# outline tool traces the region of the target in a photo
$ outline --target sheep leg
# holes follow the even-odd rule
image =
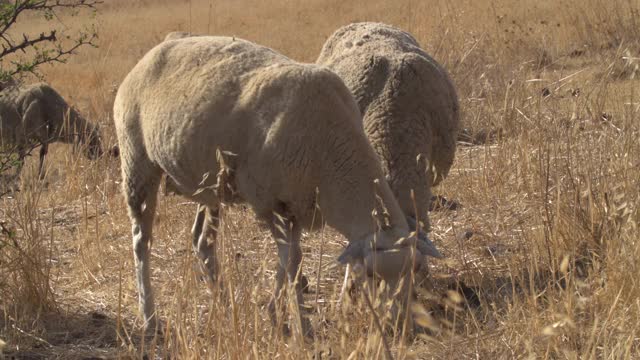
[[[313,330],[310,322],[308,318],[302,315],[302,311],[304,303],[303,293],[301,264],[302,256],[302,251],[300,246],[300,242],[302,231],[301,227],[294,221],[291,233],[291,245],[289,251],[287,269],[289,285],[293,285],[295,290],[297,307],[297,318],[300,322],[301,330],[304,335],[309,337],[313,335]],[[282,261],[282,257],[279,256],[281,261]]]
[[[281,306],[280,300],[286,274],[286,268],[288,261],[289,243],[288,238],[288,234],[290,230],[290,222],[284,218],[274,213],[272,222],[270,224],[270,230],[278,248],[278,253],[279,259],[276,274],[276,282],[273,296],[268,306],[270,318],[274,326],[278,326],[278,324],[283,322],[278,320],[278,315],[283,313]],[[287,329],[285,325],[285,333]]]
[[[278,324],[282,324],[282,321],[278,319],[278,315],[284,313],[280,302],[281,296],[281,291],[283,288],[284,281],[286,272],[284,268],[279,265],[276,272],[276,279],[275,290],[273,296],[268,305],[269,316],[274,327],[278,327]],[[288,335],[288,328],[283,324],[283,331]]]
[[[39,171],[38,175],[40,180],[44,179],[44,164],[45,158],[48,153],[48,143],[45,142],[41,144],[39,159]]]
[[[165,180],[164,184],[164,188],[163,192],[164,196],[169,196],[167,195],[174,194],[179,195],[180,193],[177,188],[176,184],[174,182],[171,177],[165,174],[164,176],[163,176]]]
[[[392,303],[391,310],[391,317],[395,330],[400,333],[404,331],[404,335],[411,338],[414,328],[413,316],[410,310],[410,305],[413,295],[412,293],[411,274],[407,273],[397,279],[389,281],[388,284],[387,294],[396,297]]]
[[[281,296],[286,275],[288,279],[289,287],[293,286],[295,290],[298,309],[296,317],[300,322],[300,326],[302,331],[305,336],[312,336],[312,329],[310,321],[306,317],[302,316],[302,309],[304,302],[302,284],[300,280],[301,274],[301,270],[300,266],[302,257],[302,252],[300,246],[300,241],[302,230],[298,224],[287,219],[275,213],[271,225],[271,231],[277,245],[279,261],[276,276],[276,284],[274,294],[269,306],[269,310],[272,322],[276,327],[278,323],[277,314],[283,312],[278,312],[277,305]]]
[[[349,279],[351,271],[351,264],[347,263],[344,277],[343,282],[339,296],[338,301],[338,308],[341,308],[345,293],[346,293],[349,286]]]
[[[425,227],[425,231],[420,228],[416,220],[413,216],[406,216],[407,222],[411,231],[417,231],[418,241],[417,247],[421,254],[425,256],[430,256],[436,258],[444,258],[435,245],[428,237],[426,232],[429,227]]]
[[[12,182],[18,179],[19,179],[21,173],[23,168],[26,156],[26,152],[25,147],[21,146],[17,149],[18,155],[18,161],[15,168],[15,172],[13,176],[9,178],[9,182]]]
[[[32,98],[22,116],[22,121],[25,129],[29,129],[28,137],[39,139],[41,144],[40,155],[39,171],[38,175],[39,179],[42,179],[44,175],[43,168],[44,159],[48,151],[47,143],[50,139],[49,130],[49,118],[43,108],[43,104],[42,99]]]
[[[157,201],[156,197],[160,181],[159,174],[148,174],[146,181],[137,182],[136,176],[134,175],[132,180],[126,176],[127,171],[125,171],[124,181],[125,187],[125,197],[127,201],[129,213],[131,220],[136,277],[139,299],[139,307],[144,316],[145,328],[147,331],[156,329],[156,317],[153,293],[150,281],[150,261],[149,256],[152,237],[152,227]],[[142,169],[139,171],[131,171],[130,174],[134,174],[140,177],[146,169]]]
[[[191,231],[193,237],[192,242],[194,252],[198,253],[198,245],[200,236],[202,233],[205,216],[204,207],[198,203],[196,210],[196,216]]]
[[[219,211],[218,207],[213,208],[209,206],[204,206],[198,205],[196,217],[192,228],[193,240],[193,245],[194,251],[200,259],[211,282],[216,284],[218,275],[218,265],[216,257],[216,244],[217,232],[219,224]],[[208,241],[211,237],[211,242]]]

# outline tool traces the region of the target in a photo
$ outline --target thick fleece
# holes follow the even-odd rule
[[[325,43],[316,63],[328,67],[341,77],[354,95],[362,113],[365,132],[380,159],[389,184],[405,214],[416,219],[420,219],[428,226],[427,210],[431,199],[431,188],[446,177],[454,159],[459,121],[459,103],[453,83],[443,68],[423,50],[411,35],[399,29],[381,23],[354,23],[338,29]],[[415,193],[415,206],[410,194],[411,188]]]
[[[249,203],[258,218],[268,223],[276,240],[280,259],[274,296],[279,295],[286,271],[291,282],[295,282],[301,255],[299,244],[301,229],[326,223],[339,231],[351,242],[372,242],[376,233],[377,248],[389,248],[400,238],[409,236],[408,224],[384,177],[378,158],[363,132],[358,108],[351,94],[339,77],[327,69],[311,64],[299,64],[272,50],[237,38],[200,36],[162,42],[145,55],[126,77],[119,88],[114,105],[114,121],[120,148],[124,192],[132,222],[140,304],[148,326],[153,326],[154,308],[149,276],[149,250],[157,190],[163,173],[167,173],[179,191],[209,209],[211,215],[223,200]],[[371,213],[376,204],[376,191],[390,215],[389,227],[377,233]],[[221,200],[219,182],[221,151],[229,156],[226,180],[232,190]],[[206,262],[215,262],[215,252],[200,238],[193,243]],[[396,281],[404,270],[397,268],[393,272]],[[209,229],[197,220],[193,228]],[[298,303],[302,303],[301,291],[297,291]],[[201,221],[217,222],[213,216]],[[405,248],[404,252],[408,260],[410,251]],[[379,186],[374,186],[374,179],[379,179]]]

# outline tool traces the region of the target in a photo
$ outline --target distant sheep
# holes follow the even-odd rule
[[[389,184],[411,225],[420,220],[429,228],[428,210],[431,199],[431,188],[447,176],[454,160],[459,122],[459,105],[454,85],[444,69],[420,48],[416,40],[408,33],[385,24],[364,22],[347,25],[334,32],[325,43],[316,63],[328,67],[340,76],[355,96],[363,117],[364,128],[370,142],[381,160]],[[411,189],[415,194],[415,202],[410,196]]]
[[[348,90],[338,76],[319,66],[296,63],[270,49],[237,38],[204,36],[162,42],[145,55],[126,77],[119,88],[114,105],[114,121],[120,148],[123,190],[132,224],[139,301],[147,329],[155,328],[155,311],[150,279],[149,251],[159,183],[163,173],[167,173],[178,190],[202,206],[193,228],[193,247],[205,264],[212,280],[216,279],[217,263],[215,249],[217,214],[221,202],[245,202],[251,205],[257,217],[268,224],[276,241],[279,259],[274,296],[269,305],[271,319],[275,319],[276,299],[280,296],[286,275],[295,286],[297,303],[303,305],[302,290],[297,276],[302,254],[299,242],[302,229],[327,223],[345,236],[351,244],[340,257],[341,262],[363,263],[366,271],[378,273],[391,284],[397,284],[411,266],[411,245],[416,245],[421,252],[427,245],[409,236],[409,226],[383,175],[379,160],[364,135],[357,106]],[[389,222],[377,231],[371,214],[376,205],[376,192],[386,208]],[[300,318],[303,330],[308,333],[311,329],[308,319]]]
[[[52,88],[43,82],[24,86],[12,85],[0,90],[0,148],[17,153],[20,161],[16,170],[15,178],[19,176],[23,165],[24,159],[30,147],[41,145],[40,153],[39,174],[41,178],[44,174],[44,160],[48,150],[48,145],[53,142],[60,142],[86,145],[86,156],[90,159],[96,159],[102,155],[102,149],[100,133],[98,127],[87,121]]]

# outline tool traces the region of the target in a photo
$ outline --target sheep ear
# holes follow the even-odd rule
[[[350,242],[346,248],[338,258],[338,262],[342,264],[353,263],[357,262],[364,261],[365,249],[371,238],[367,237],[356,240],[349,240]]]
[[[411,231],[418,231],[417,236],[418,242],[417,240],[416,246],[418,250],[422,255],[429,256],[436,258],[445,258],[439,251],[436,247],[434,243],[430,240],[425,232],[421,229],[417,229],[417,224],[415,219],[411,216],[407,216],[407,222],[409,226]]]
[[[109,155],[114,158],[118,158],[120,154],[120,150],[118,145],[112,145],[114,146],[109,149]]]
[[[426,256],[429,256],[440,259],[445,257],[439,251],[434,244],[427,236],[423,231],[419,231],[418,234],[417,248],[420,253]]]
[[[389,228],[386,221],[385,214],[381,211],[384,211],[377,207],[371,212],[374,222],[375,226],[375,230],[376,232],[380,232],[385,230]]]

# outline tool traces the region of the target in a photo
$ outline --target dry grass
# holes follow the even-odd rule
[[[433,262],[428,276],[419,289],[419,300],[431,314],[433,329],[402,346],[397,339],[390,339],[396,358],[634,358],[640,356],[640,266],[639,195],[640,164],[638,74],[640,42],[637,1],[543,0],[526,4],[512,1],[299,1],[209,1],[109,0],[94,19],[86,15],[61,19],[69,29],[97,22],[101,47],[83,51],[66,64],[45,69],[45,79],[106,131],[108,142],[114,142],[111,110],[116,86],[142,55],[170,31],[180,30],[237,36],[270,46],[300,61],[313,61],[330,32],[352,21],[377,20],[397,25],[415,34],[424,47],[451,72],[459,90],[468,145],[461,144],[453,171],[436,192],[463,205],[456,210],[432,212],[433,237],[449,258]],[[195,206],[178,197],[161,197],[154,233],[152,276],[166,336],[143,340],[137,311],[129,221],[119,191],[119,163],[110,158],[91,163],[61,144],[52,148],[46,186],[33,182],[34,172],[22,174],[22,192],[0,200],[0,217],[15,234],[13,243],[0,237],[0,338],[6,342],[5,353],[20,358],[138,358],[145,352],[154,357],[215,358],[379,358],[384,354],[369,311],[359,296],[341,312],[335,306],[341,273],[334,260],[345,241],[331,229],[305,236],[303,267],[311,282],[307,299],[318,336],[315,343],[281,337],[267,322],[266,303],[272,287],[276,253],[267,231],[254,222],[251,211],[241,207],[225,210],[221,238],[226,290],[210,292],[194,273],[188,233]],[[58,23],[33,20],[23,26],[35,32]]]

